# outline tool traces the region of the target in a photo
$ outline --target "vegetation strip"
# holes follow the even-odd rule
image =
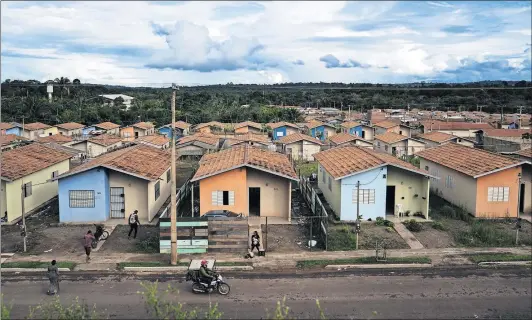
[[[5,262],[1,264],[1,268],[3,269],[10,268],[24,268],[35,269],[42,268],[46,269],[47,267],[51,265],[50,262],[30,261],[21,261],[17,262]],[[58,269],[59,268],[67,268],[71,270],[73,270],[77,263],[65,261],[63,262],[57,262]]]
[[[532,255],[523,255],[507,253],[480,253],[478,254],[471,254],[466,256],[470,259],[469,260],[475,263],[488,262],[500,262],[523,261],[532,261]]]
[[[430,264],[431,260],[429,257],[421,256],[419,257],[407,257],[389,258],[385,261],[377,261],[375,257],[368,257],[350,258],[344,259],[322,260],[311,260],[297,261],[296,268],[303,268],[324,267],[328,265],[339,265],[362,264]]]
[[[141,267],[145,268],[154,267],[188,267],[190,264],[190,262],[178,262],[175,266],[170,264],[166,262],[153,261],[151,262],[122,262],[118,263],[118,268],[123,269],[126,267]],[[247,262],[217,262],[214,266],[252,266],[252,264]]]

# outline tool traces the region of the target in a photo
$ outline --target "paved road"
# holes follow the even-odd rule
[[[180,290],[179,301],[191,308],[208,306],[209,302],[217,302],[225,318],[246,319],[266,317],[266,309],[273,311],[278,300],[285,296],[294,318],[315,318],[319,316],[315,302],[318,298],[327,318],[365,318],[418,318],[517,318],[529,319],[532,315],[531,278],[529,269],[469,270],[455,270],[446,272],[442,269],[439,276],[432,272],[419,270],[417,274],[392,272],[361,271],[340,273],[338,277],[326,277],[306,276],[277,278],[273,277],[232,278],[228,280],[232,287],[231,295],[225,297],[218,295],[195,295],[190,292],[190,284],[171,277],[162,276],[160,288],[170,284]],[[141,278],[134,276],[115,276],[97,277],[93,275],[71,274],[61,285],[61,299],[68,302],[76,296],[91,305],[95,304],[113,319],[148,318],[142,297],[139,293],[141,280],[151,281],[160,276],[147,275]],[[26,315],[29,306],[52,300],[45,294],[46,282],[35,278],[31,282],[23,277],[3,276],[2,289],[5,301],[14,303],[13,316],[20,318]]]

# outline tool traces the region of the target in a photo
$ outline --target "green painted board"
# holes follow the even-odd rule
[[[176,226],[179,227],[202,227],[200,226],[208,227],[208,221],[185,221],[181,222],[177,222]],[[160,222],[160,227],[171,227],[171,222]]]
[[[178,240],[177,242],[178,248],[181,246],[202,246],[207,247],[208,245],[208,239],[202,239],[200,240]],[[160,247],[167,247],[171,246],[171,240],[160,240]]]

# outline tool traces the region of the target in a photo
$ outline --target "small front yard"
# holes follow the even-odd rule
[[[34,269],[43,268],[45,269],[51,266],[51,262],[29,261],[20,261],[18,262],[5,262],[1,264],[1,268],[5,269],[6,268],[27,268]],[[71,270],[73,270],[77,263],[65,261],[59,261],[61,262],[57,262],[58,269],[59,268],[67,268]]]
[[[361,230],[359,234],[359,250],[374,250],[377,242],[382,243],[386,249],[406,249],[410,248],[407,244],[393,228],[394,227],[379,226],[374,223],[368,223],[364,222],[361,226]],[[356,246],[356,235],[354,231],[354,225],[344,224],[334,224],[330,223],[328,233],[328,251],[338,251],[355,250]]]
[[[480,219],[476,219],[469,215],[460,208],[452,205],[435,195],[431,195],[431,202],[430,217],[434,222],[421,223],[421,231],[413,232],[414,236],[427,248],[464,247],[509,247],[516,246],[516,219],[498,219],[494,220]],[[519,245],[532,245],[532,226],[528,221],[522,220],[522,227],[519,232]]]
[[[129,226],[125,225],[118,225],[100,249],[99,252],[104,253],[159,253],[159,229],[157,226],[147,225],[143,225],[139,226],[136,240],[135,238],[128,239]]]
[[[499,262],[522,261],[532,261],[532,255],[522,255],[507,253],[482,253],[478,254],[472,254],[467,256],[469,260],[475,263],[486,262]]]
[[[307,268],[324,267],[328,265],[342,265],[365,264],[429,264],[432,262],[430,258],[423,256],[417,257],[395,257],[387,258],[386,261],[377,261],[375,257],[363,257],[342,259],[324,260],[309,260],[297,261],[296,266],[298,268]]]
[[[309,177],[312,173],[318,173],[318,163],[316,162],[300,162],[296,164],[296,172],[305,177]]]
[[[282,253],[295,253],[307,250],[310,250],[306,246],[306,241],[307,237],[305,235],[304,225],[268,225],[267,239],[262,239],[262,242],[265,247],[267,252]],[[262,225],[263,231],[265,230],[265,225]],[[262,234],[266,236],[266,233]]]

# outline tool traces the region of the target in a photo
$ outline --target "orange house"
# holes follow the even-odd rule
[[[124,137],[124,141],[134,141],[135,138],[134,133],[134,128],[131,126],[128,127],[120,128],[120,135],[123,139]]]
[[[262,126],[261,124],[250,121],[246,121],[235,125],[235,133],[238,134],[251,133],[260,134],[262,131]]]
[[[297,176],[291,164],[286,155],[246,145],[242,145],[212,154],[204,155],[200,162],[200,166],[190,182],[199,182],[200,216],[212,210],[227,210],[237,213],[241,213],[245,216],[274,217],[279,217],[290,221],[291,205],[291,182],[297,180]]]
[[[420,158],[420,167],[441,179],[431,180],[431,189],[448,201],[465,209],[477,218],[497,218],[516,217],[525,200],[526,195],[530,194],[530,190],[525,190],[525,182],[522,178],[522,165],[527,162],[506,157],[490,152],[453,143],[447,143],[415,154]]]

